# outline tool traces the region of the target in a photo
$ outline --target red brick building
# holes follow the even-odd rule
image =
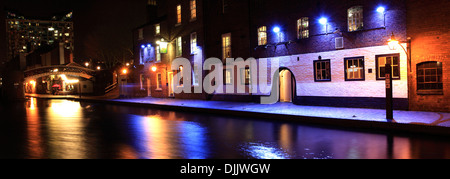
[[[154,8],[155,15],[149,15],[149,23],[135,30],[135,64],[140,64],[140,70],[136,75],[141,90],[154,97],[168,97],[259,102],[260,96],[269,96],[270,92],[260,92],[260,87],[255,83],[261,76],[250,76],[251,67],[239,69],[226,63],[225,58],[256,58],[257,62],[263,60],[279,62],[280,94],[278,99],[282,102],[291,102],[302,105],[313,105],[378,108],[385,108],[385,65],[388,61],[392,65],[394,108],[408,110],[450,111],[448,98],[449,81],[446,61],[449,52],[448,39],[448,14],[447,1],[420,2],[405,0],[382,1],[344,0],[333,1],[327,0],[314,0],[303,1],[289,0],[281,2],[269,0],[172,0],[168,1],[149,1],[149,9]],[[236,87],[232,93],[223,92],[190,94],[173,94],[173,75],[181,71],[170,69],[171,62],[178,57],[189,58],[194,72],[196,62],[202,62],[211,57],[221,58],[224,66],[223,75],[223,89],[228,84],[235,84],[239,82],[234,76],[243,76],[246,89],[244,93],[236,93]],[[192,84],[194,89],[200,77],[203,79],[209,72],[203,71],[200,76],[192,72]],[[400,42],[394,50],[389,47],[388,42],[393,36]],[[160,51],[167,43],[167,51]],[[269,78],[268,85],[272,84]]]
[[[409,90],[410,110],[444,111],[450,113],[450,68],[449,64],[450,56],[450,35],[449,31],[450,27],[450,1],[446,0],[439,0],[421,1],[407,0],[407,33],[411,40],[411,61],[410,82]]]

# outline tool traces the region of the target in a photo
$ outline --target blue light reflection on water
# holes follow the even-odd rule
[[[208,158],[208,148],[206,144],[206,139],[205,128],[198,123],[190,121],[186,121],[164,120],[161,116],[155,115],[148,116],[130,115],[132,118],[131,123],[134,139],[132,142],[135,149],[138,155],[138,158],[159,159],[174,158],[199,159],[203,159]]]
[[[182,125],[178,126],[181,136],[181,142],[183,145],[184,150],[184,154],[183,156],[187,159],[203,159],[208,158],[208,152],[209,154],[208,148],[205,142],[206,142],[206,130],[196,122],[184,122]]]
[[[240,150],[245,154],[243,155],[249,156],[256,159],[289,159],[294,157],[289,154],[281,148],[279,148],[277,144],[265,142],[249,142],[240,146]]]

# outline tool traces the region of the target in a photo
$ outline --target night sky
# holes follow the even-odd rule
[[[52,15],[73,10],[73,14],[75,42],[75,60],[79,62],[85,61],[90,58],[94,60],[100,60],[105,56],[124,56],[129,55],[128,49],[133,49],[132,29],[144,24],[146,19],[145,15],[147,0],[93,0],[89,1],[81,0],[6,0],[5,5],[5,9],[9,9],[14,10],[23,15],[29,19],[49,19]]]

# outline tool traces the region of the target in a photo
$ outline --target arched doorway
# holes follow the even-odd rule
[[[294,76],[290,70],[286,69],[280,69],[280,75],[279,73],[280,83],[280,88],[279,86],[280,92],[279,101],[282,102],[293,102],[294,95],[296,82]]]

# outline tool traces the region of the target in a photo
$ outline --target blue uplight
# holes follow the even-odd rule
[[[385,7],[381,6],[380,6],[375,10],[379,13],[384,13],[385,11]]]
[[[273,28],[273,32],[275,33],[279,33],[281,31],[280,27],[276,26]]]
[[[323,17],[319,19],[319,23],[323,25],[326,25],[328,21],[327,18]]]
[[[150,48],[151,48],[151,44],[147,44],[147,47]]]
[[[141,48],[144,49],[145,47],[145,45],[141,45]]]

